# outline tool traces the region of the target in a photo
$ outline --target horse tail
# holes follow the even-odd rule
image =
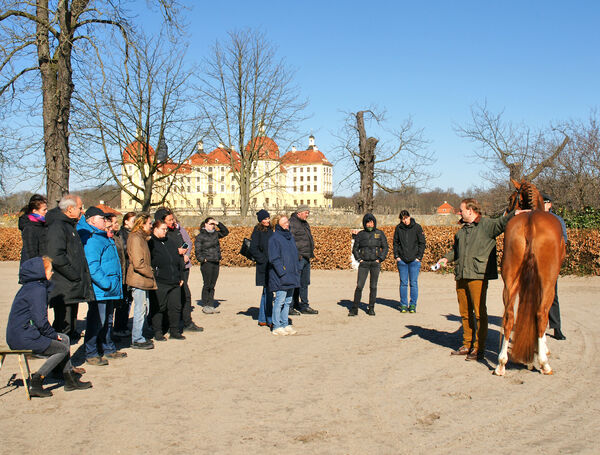
[[[534,235],[530,221],[525,228],[526,248],[523,262],[520,270],[519,291],[519,303],[516,316],[516,321],[514,331],[514,337],[511,354],[513,360],[525,363],[532,363],[537,345],[537,314],[541,299],[542,289],[537,264],[534,257],[532,244]]]

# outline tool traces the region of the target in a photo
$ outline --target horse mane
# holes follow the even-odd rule
[[[512,193],[509,199],[510,207],[517,209],[544,210],[544,203],[542,195],[533,183],[523,180],[519,183],[511,179],[511,180],[517,190]]]

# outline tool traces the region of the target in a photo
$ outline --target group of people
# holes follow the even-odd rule
[[[147,350],[168,339],[185,340],[183,333],[204,331],[192,319],[191,293],[188,285],[191,263],[192,239],[169,208],[159,208],[152,219],[148,213],[126,213],[120,227],[115,213],[105,213],[100,207],[90,207],[83,213],[81,197],[65,195],[56,207],[48,212],[48,202],[42,195],[33,195],[19,220],[23,241],[19,279],[22,286],[13,303],[7,326],[7,342],[12,349],[30,349],[48,359],[31,378],[30,395],[42,397],[53,395],[41,385],[48,374],[64,377],[66,390],[88,389],[92,384],[80,380],[86,370],[71,365],[69,345],[81,337],[75,326],[79,302],[88,302],[84,344],[87,365],[107,366],[109,360],[125,358],[128,354],[117,349],[113,338],[131,337],[131,348]],[[309,304],[310,267],[316,245],[308,222],[309,206],[299,206],[291,216],[280,214],[273,217],[264,209],[257,212],[257,223],[251,235],[250,252],[256,264],[256,285],[262,287],[257,324],[271,328],[272,335],[283,336],[298,333],[290,323],[289,315],[318,314]],[[456,289],[463,328],[463,344],[451,354],[466,356],[467,360],[483,360],[487,330],[486,296],[488,280],[497,278],[495,238],[502,233],[515,211],[496,219],[483,218],[476,199],[464,199],[460,206],[462,227],[455,236],[453,248],[437,263],[442,266],[455,262]],[[366,314],[374,317],[380,268],[389,251],[388,242],[374,215],[367,213],[363,219],[363,230],[353,232],[352,255],[359,262],[357,284],[348,316],[357,316],[363,289],[368,276],[370,291]],[[423,228],[403,209],[393,237],[393,252],[400,278],[400,312],[416,313],[418,294],[418,278],[426,245]],[[193,244],[203,279],[201,302],[205,314],[219,313],[214,297],[221,259],[220,239],[228,235],[227,227],[210,216],[202,224]],[[556,339],[563,339],[557,296],[552,320]],[[48,306],[54,309],[54,322],[48,323]],[[132,305],[133,309],[132,329],[127,328]]]

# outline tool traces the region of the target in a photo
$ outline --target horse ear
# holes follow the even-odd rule
[[[521,187],[521,184],[513,179],[511,177],[510,179],[511,181],[514,186],[517,190]]]

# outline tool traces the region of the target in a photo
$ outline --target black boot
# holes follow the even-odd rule
[[[358,307],[356,306],[352,306],[349,311],[348,315],[349,317],[353,316],[357,316],[358,312]]]
[[[566,338],[562,332],[560,328],[555,328],[554,331],[554,338],[557,340],[566,340]]]
[[[29,381],[29,391],[30,397],[39,397],[43,398],[52,396],[54,394],[49,390],[45,390],[42,385],[43,381],[43,377],[36,373],[34,373],[31,377]]]
[[[375,316],[374,306],[373,305],[369,305],[367,309],[367,314],[371,316]]]
[[[64,373],[65,382],[64,390],[69,391],[87,389],[92,387],[92,382],[84,382],[80,380],[79,376],[71,371]]]

